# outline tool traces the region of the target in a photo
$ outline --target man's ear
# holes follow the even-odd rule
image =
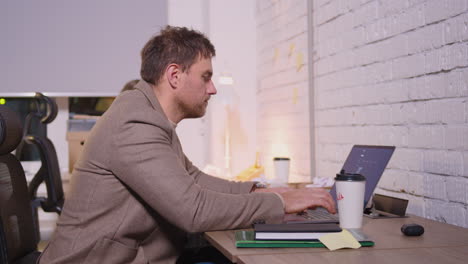
[[[166,76],[167,79],[172,88],[177,88],[179,84],[182,71],[181,70],[180,66],[177,64],[172,64],[168,65],[165,72]]]

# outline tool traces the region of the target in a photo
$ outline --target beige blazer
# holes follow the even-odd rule
[[[253,183],[230,182],[207,175],[199,170],[185,157],[175,130],[166,117],[150,86],[142,81],[137,86],[136,90],[125,92],[118,96],[114,102],[94,127],[86,143],[82,154],[74,169],[70,191],[67,195],[63,211],[58,221],[56,230],[50,242],[42,254],[39,263],[113,263],[175,263],[184,245],[187,233],[250,227],[255,220],[264,220],[271,223],[278,223],[282,221],[283,213],[282,203],[279,197],[272,193],[249,193]]]

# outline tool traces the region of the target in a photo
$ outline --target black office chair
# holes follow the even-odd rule
[[[40,168],[29,183],[29,196],[32,202],[33,210],[33,216],[36,228],[38,232],[37,236],[40,238],[38,214],[37,210],[40,206],[46,212],[54,212],[60,214],[62,210],[64,202],[64,194],[59,164],[55,148],[53,144],[47,137],[36,135],[30,133],[30,126],[34,119],[39,119],[42,124],[46,125],[52,122],[58,114],[58,108],[56,102],[50,98],[40,93],[36,93],[35,97],[37,106],[36,111],[28,114],[25,121],[25,128],[23,131],[23,143],[34,145],[37,149],[39,153],[41,164]],[[47,197],[37,197],[37,190],[43,182],[46,185]]]
[[[0,105],[0,255],[1,263],[12,263],[16,264],[35,263],[40,254],[37,250],[38,239],[36,234],[31,205],[28,193],[27,184],[23,169],[18,159],[11,152],[20,144],[22,132],[21,123],[16,113],[4,105]]]

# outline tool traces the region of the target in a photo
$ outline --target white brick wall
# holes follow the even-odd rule
[[[411,200],[408,212],[429,218],[461,226],[468,227],[468,106],[466,102],[468,94],[468,0],[437,0],[347,1],[331,0],[327,1],[314,1],[314,64],[315,70],[314,83],[316,99],[315,106],[316,121],[315,125],[317,153],[317,174],[332,177],[343,162],[351,146],[357,143],[395,145],[397,149],[380,183],[377,192]]]
[[[309,95],[309,81],[307,61],[308,57],[308,39],[307,32],[308,28],[307,1],[299,0],[276,1],[272,0],[257,0],[257,21],[258,82],[257,93],[257,141],[262,155],[267,177],[274,177],[272,158],[276,156],[287,156],[291,157],[290,182],[305,182],[310,181],[310,156]]]
[[[314,25],[313,47],[307,48],[307,29],[294,27],[307,26],[306,0],[257,0],[257,22],[259,63],[258,108],[258,141],[268,168],[272,157],[282,150],[293,159],[293,179],[308,179],[309,175],[332,177],[341,167],[352,145],[358,144],[396,145],[396,151],[379,185],[377,192],[410,200],[408,212],[418,215],[468,228],[468,0],[312,0]],[[314,129],[310,132],[308,92],[309,81],[313,81],[315,99],[313,103],[315,119]],[[309,171],[307,160],[310,156],[307,144],[311,143],[306,137],[309,133],[313,139],[316,150],[316,167]],[[315,76],[307,76],[307,51],[314,52],[313,67]],[[305,66],[297,72],[294,57],[295,52],[302,52]],[[289,51],[292,43],[296,46],[294,52]]]

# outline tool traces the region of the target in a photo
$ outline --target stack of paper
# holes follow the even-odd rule
[[[328,234],[333,233],[341,232],[342,230],[336,223],[316,224],[258,224],[254,225],[255,237],[256,240],[317,240],[321,237]]]
[[[344,242],[342,237],[335,238],[331,238],[332,243],[330,245],[327,240],[327,245],[318,239],[314,240],[259,240],[255,239],[255,232],[252,230],[242,230],[235,232],[235,243],[236,247],[241,248],[288,248],[321,247],[319,248],[327,247],[331,250],[339,248],[348,247],[352,248],[356,245],[348,246],[349,241]],[[351,234],[354,239],[358,241],[360,246],[365,247],[369,247],[374,246],[374,242],[371,240],[363,233],[359,230],[344,230],[341,232],[336,232],[331,236],[338,235],[342,235]],[[348,236],[345,240],[350,238]]]

